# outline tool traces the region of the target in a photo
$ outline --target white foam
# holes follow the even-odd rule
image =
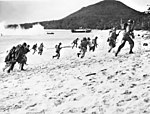
[[[17,28],[6,28],[6,26],[7,26],[5,22],[0,22],[0,34],[5,35],[35,35],[46,34],[46,33],[44,29],[44,27],[39,24],[33,25],[33,27],[28,29],[24,29],[20,27],[20,26],[19,24]]]

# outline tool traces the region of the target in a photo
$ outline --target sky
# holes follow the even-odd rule
[[[57,20],[63,18],[76,11],[77,11],[83,7],[85,7],[89,5],[94,4],[103,0],[14,0],[0,0],[0,22],[4,22],[8,24],[16,24],[32,22],[43,21]],[[140,11],[142,12],[148,9],[148,6],[146,5],[150,5],[150,0],[118,0],[138,11]]]

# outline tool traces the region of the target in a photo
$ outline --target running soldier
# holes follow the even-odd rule
[[[16,47],[14,45],[11,50],[10,50],[8,54],[5,58],[5,62],[6,64],[4,68],[3,69],[4,72],[6,68],[7,70],[8,66],[9,68],[7,71],[9,74],[12,69],[13,71],[13,68],[16,62],[15,55]]]
[[[107,42],[109,42],[110,50],[109,48],[108,52],[112,52],[111,51],[116,45],[116,40],[119,35],[119,34],[121,31],[118,32],[118,34],[116,34],[116,28],[115,27],[113,28],[112,29],[109,33],[109,39],[108,37]]]
[[[42,42],[38,48],[39,51],[38,54],[42,55],[44,46]]]
[[[97,44],[98,46],[97,41],[98,37],[96,36],[92,41],[92,43],[95,45],[93,46],[97,48]]]
[[[34,50],[33,55],[37,50],[37,43],[33,45],[32,49]]]
[[[90,38],[91,37],[88,37],[87,40],[89,48],[89,50],[90,52],[93,46]]]
[[[71,43],[73,44],[72,48],[73,50],[74,46],[77,48],[79,38],[77,38]]]
[[[6,68],[9,67],[8,71],[6,72],[11,73],[9,72],[13,70],[16,63],[17,61],[20,65],[20,69],[23,70],[24,64],[26,64],[27,60],[27,57],[24,55],[30,51],[29,48],[26,43],[23,43],[21,46],[20,44],[15,47],[12,48],[9,53],[6,57],[5,59],[6,65],[4,69],[3,70],[4,72]]]
[[[79,47],[80,48],[80,52],[78,53],[77,54],[78,58],[81,54],[81,58],[83,58],[84,57],[87,50],[88,42],[89,41],[85,38],[84,37],[82,41],[81,39],[81,43]]]
[[[55,46],[56,50],[56,55],[51,58],[53,58],[57,57],[58,60],[60,57],[60,50],[62,49],[61,45],[62,43],[60,41],[59,45],[57,45]]]
[[[17,49],[16,54],[16,60],[20,65],[20,70],[24,70],[24,65],[26,64],[27,60],[26,54],[30,51],[28,48],[27,44],[25,43],[24,43]]]
[[[97,35],[93,40],[92,38],[92,43],[90,48],[90,52],[92,49],[93,53],[95,51],[95,47],[96,49],[98,44],[97,43],[97,37],[98,39]]]
[[[129,54],[132,54],[133,53],[134,41],[131,39],[134,39],[134,32],[133,34],[134,26],[134,21],[132,20],[128,20],[128,23],[125,23],[124,26],[124,31],[121,45],[119,46],[117,52],[115,54],[116,57],[118,54],[124,46],[126,42],[127,41],[128,41],[130,45],[130,49]]]

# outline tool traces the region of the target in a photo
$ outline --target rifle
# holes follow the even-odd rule
[[[71,48],[73,46],[64,46],[61,48]]]
[[[60,47],[63,48],[71,48],[73,46],[62,46],[64,47]],[[54,48],[45,48],[48,49],[56,49]]]

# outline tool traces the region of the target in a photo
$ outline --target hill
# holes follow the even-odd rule
[[[113,0],[105,0],[86,7],[84,7],[78,11],[75,12],[64,18],[60,20],[48,21],[38,22],[46,29],[69,29],[83,27],[83,28],[102,29],[107,29],[112,27],[113,26],[118,26],[119,29],[121,27],[117,25],[120,25],[121,19],[123,23],[129,19],[137,20],[136,21],[136,29],[141,29],[139,28],[146,29],[150,26],[149,25],[150,20],[148,17],[149,15],[142,12],[137,11],[129,7],[121,2]],[[29,28],[33,26],[30,26],[35,24],[36,23],[26,23],[20,25],[24,28]],[[146,26],[148,27],[145,27]]]

